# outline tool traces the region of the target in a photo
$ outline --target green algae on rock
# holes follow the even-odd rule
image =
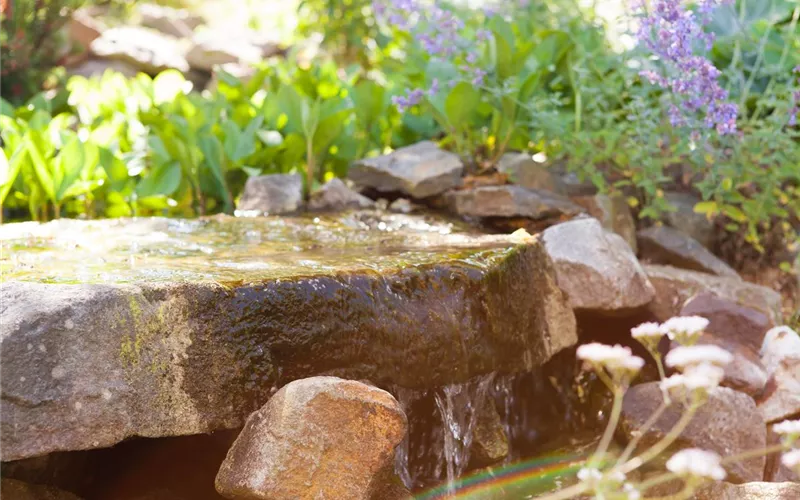
[[[574,316],[556,280],[552,262],[537,239],[519,245],[510,237],[472,235],[447,224],[418,218],[351,214],[337,219],[283,218],[236,219],[228,217],[190,221],[155,219],[10,225],[0,228],[3,271],[10,280],[0,285],[0,324],[2,343],[2,460],[13,460],[59,451],[107,447],[132,436],[158,437],[200,433],[238,426],[279,387],[295,379],[324,374],[420,389],[460,382],[485,373],[523,371],[546,362],[553,354],[577,342]]]

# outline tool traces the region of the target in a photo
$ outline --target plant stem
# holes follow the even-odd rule
[[[647,431],[651,428],[664,412],[668,406],[665,401],[660,406],[636,432],[638,433],[635,436],[628,444],[622,454],[618,459],[616,465],[618,466],[626,462],[635,449],[639,442]]]
[[[306,174],[306,185],[305,196],[306,200],[310,199],[311,192],[313,183],[315,166],[314,161],[313,148],[313,144],[311,139],[307,139],[306,144],[307,165]]]
[[[769,447],[749,450],[741,453],[723,458],[720,462],[722,464],[744,460],[754,457],[758,457],[763,455],[767,455],[772,453],[785,450],[787,447],[782,444],[777,444]]]
[[[618,467],[613,468],[625,474],[645,464],[657,456],[665,450],[679,437],[681,433],[688,425],[699,407],[699,403],[693,402],[681,418],[665,437],[639,456],[634,458]]]
[[[611,414],[605,430],[598,447],[588,462],[588,467],[596,467],[599,461],[603,459],[609,446],[621,414],[624,391],[618,387],[614,389],[614,399]]]
[[[743,90],[739,106],[741,111],[745,108],[747,99],[749,95],[749,92],[753,84],[764,58],[764,48],[774,26],[769,25],[766,30],[760,41],[758,54],[752,70]]]

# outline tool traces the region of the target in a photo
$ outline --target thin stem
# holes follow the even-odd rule
[[[306,199],[310,199],[310,195],[312,190],[315,166],[314,162],[313,147],[313,143],[311,139],[307,139],[306,142],[307,168],[306,171]]]
[[[656,457],[669,447],[680,435],[691,421],[699,407],[699,403],[692,403],[676,424],[665,437],[642,454],[632,459],[619,467],[614,468],[625,474],[643,465]]]
[[[603,459],[609,446],[621,414],[624,391],[620,388],[614,388],[614,399],[611,414],[605,430],[598,447],[588,462],[588,467],[596,467],[599,461]]]
[[[750,450],[726,457],[720,460],[721,465],[722,464],[739,461],[754,457],[758,457],[787,449],[787,447],[782,444],[777,444],[769,447]]]
[[[567,500],[587,492],[589,486],[583,482],[578,483],[569,487],[544,496],[536,497],[536,500]]]
[[[648,489],[653,486],[675,479],[681,477],[677,474],[672,472],[666,472],[664,473],[649,479],[635,486],[643,493]]]
[[[645,434],[655,423],[661,416],[667,408],[668,406],[666,402],[662,402],[660,406],[636,432],[638,433],[635,436],[628,444],[622,454],[617,461],[616,465],[624,464],[628,459],[635,449],[639,442]]]

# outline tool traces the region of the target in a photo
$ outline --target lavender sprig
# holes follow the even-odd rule
[[[702,45],[708,51],[713,43],[713,34],[704,32],[702,27],[710,22],[710,12],[718,5],[732,0],[701,0],[698,9],[699,17],[685,7],[683,0],[654,0],[649,11],[642,2],[638,7],[642,14],[638,37],[641,43],[646,47],[664,64],[665,72],[661,74],[651,71],[643,71],[641,75],[652,83],[671,91],[677,98],[677,103],[669,106],[668,113],[671,124],[678,127],[701,128],[696,118],[699,113],[703,114],[702,127],[715,130],[721,135],[733,134],[737,131],[736,121],[738,113],[738,105],[728,102],[729,93],[719,85],[720,71],[703,55],[695,54],[695,46]]]

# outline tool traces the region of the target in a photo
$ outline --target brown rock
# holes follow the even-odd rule
[[[572,201],[581,206],[593,217],[599,220],[604,228],[615,233],[620,235],[629,245],[635,254],[637,251],[636,228],[635,221],[628,204],[624,196],[618,193],[610,195],[599,194],[591,196],[585,196],[571,197]]]
[[[781,295],[769,288],[752,284],[736,278],[716,276],[702,272],[685,270],[670,266],[647,264],[642,264],[645,272],[656,290],[655,298],[648,308],[658,321],[664,321],[679,314],[685,302],[699,292],[704,291],[712,292],[716,295],[758,310],[766,314],[772,323],[777,323],[781,317]]]
[[[708,401],[699,409],[687,427],[665,455],[669,455],[679,449],[692,447],[713,451],[724,457],[755,449],[764,448],[766,444],[766,427],[751,396],[725,387],[719,387],[710,393]],[[619,431],[626,441],[643,425],[662,403],[663,397],[658,381],[633,386],[625,395]],[[664,437],[676,424],[686,409],[681,402],[673,402],[640,441],[641,450],[649,447]],[[728,480],[735,483],[762,480],[766,461],[762,456],[727,464]]]
[[[787,418],[800,416],[800,358],[792,357],[786,357],[780,361],[775,370],[771,375],[762,394],[758,397],[758,407],[765,421],[769,423],[776,422]]]
[[[12,479],[4,478],[0,481],[0,496],[4,500],[80,500],[80,497],[68,492],[53,487],[41,485],[35,485]]]
[[[553,226],[542,232],[542,240],[548,253],[556,265],[559,286],[567,293],[574,308],[581,310],[609,311],[632,309],[647,305],[654,297],[654,290],[630,248],[619,235],[605,231],[597,220],[592,218],[583,218]]]
[[[540,219],[562,215],[577,215],[584,210],[565,197],[548,191],[527,189],[521,186],[511,185],[500,186],[484,186],[467,189],[448,191],[445,196],[447,203],[452,211],[461,216],[480,217],[524,217],[532,219]]]
[[[85,49],[90,47],[91,43],[95,40],[100,37],[105,28],[104,24],[93,17],[90,10],[83,9],[79,9],[73,13],[68,25],[69,35],[71,40]]]
[[[368,208],[374,206],[374,202],[370,199],[350,189],[341,179],[335,178],[327,182],[318,190],[312,193],[309,203],[309,209],[316,211],[338,211],[350,208]]]
[[[698,343],[718,345],[734,355],[734,361],[725,367],[725,378],[723,385],[739,390],[755,397],[762,391],[767,382],[767,373],[760,360],[759,351],[765,334],[773,325],[770,319],[764,312],[713,294],[707,291],[700,293],[688,300],[679,314],[683,316],[697,315],[707,319],[711,322]]]
[[[724,262],[710,252],[697,241],[690,236],[676,229],[665,226],[654,226],[637,232],[638,244],[641,258],[651,263],[672,265],[681,268],[735,278],[739,275]]]
[[[216,478],[216,488],[222,495],[232,499],[368,499],[384,488],[382,472],[393,463],[395,448],[403,438],[407,429],[406,417],[396,400],[388,392],[357,382],[331,377],[316,377],[291,382],[278,391],[266,405],[249,417],[244,428],[230,450]]]
[[[478,413],[473,436],[472,446],[470,450],[470,462],[476,467],[484,467],[499,463],[507,457],[509,452],[509,445],[504,426],[492,399],[484,398]]]
[[[508,179],[515,184],[529,189],[549,191],[560,194],[565,194],[565,190],[558,175],[543,164],[535,162],[530,154],[522,153],[505,153],[500,159],[496,167],[498,171],[508,176]]]
[[[800,483],[800,477],[783,464],[781,460],[783,452],[776,452],[766,456],[766,464],[764,476],[764,481],[781,483],[782,482],[796,482]],[[774,423],[767,426],[768,433],[767,436],[767,446],[770,447],[781,443],[781,437],[773,431]]]
[[[733,484],[726,482],[718,482],[709,484],[700,488],[693,497],[696,500],[795,500],[800,499],[800,484],[789,482],[778,483],[760,482],[753,482],[742,484]]]

